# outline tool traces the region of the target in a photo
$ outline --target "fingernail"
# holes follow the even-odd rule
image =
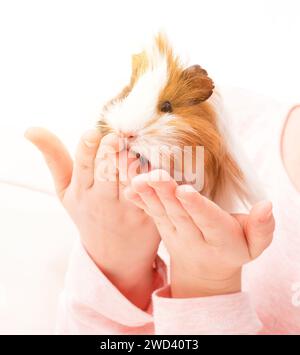
[[[180,191],[189,193],[191,192],[195,192],[195,189],[190,185],[183,185],[179,187],[178,190],[180,190]]]
[[[189,194],[194,193],[196,192],[194,188],[192,186],[188,185],[181,185],[183,186],[179,186],[176,190],[176,195],[181,201],[185,202],[186,200],[186,195],[184,194]]]
[[[24,133],[24,137],[29,140],[30,140],[29,137],[31,132],[32,133],[34,131],[34,127],[30,127],[26,129]]]
[[[25,130],[24,135],[25,138],[28,139],[28,135],[30,131],[30,128],[29,128]]]
[[[83,141],[84,143],[87,147],[92,148],[98,145],[99,141],[100,133],[99,131],[95,129],[92,129],[88,131],[83,135]]]
[[[87,140],[84,140],[85,145],[89,148],[92,148],[96,146],[96,144],[97,143],[93,142]]]

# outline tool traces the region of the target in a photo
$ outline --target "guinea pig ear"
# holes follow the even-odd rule
[[[211,78],[209,78],[207,71],[199,65],[193,65],[183,70],[181,77],[184,82],[184,86],[190,91],[191,96],[191,100],[188,101],[191,105],[200,103],[208,99],[212,95],[214,87],[214,84]]]

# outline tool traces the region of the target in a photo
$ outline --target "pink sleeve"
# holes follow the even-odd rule
[[[244,293],[239,293],[228,295],[186,299],[180,299],[170,298],[170,288],[168,286],[156,291],[153,296],[154,321],[156,334],[186,334],[191,335],[214,334],[218,335],[233,334],[256,334],[260,331],[262,326],[250,302],[249,296]]]
[[[294,257],[286,250],[291,247],[286,244],[284,238],[274,240],[271,246],[258,260],[248,265],[245,275],[245,280],[247,284],[247,290],[249,290],[253,304],[260,318],[265,326],[264,334],[300,334],[300,296],[300,282],[300,263],[296,259],[299,255]],[[297,245],[294,243],[294,251],[297,252]],[[280,237],[286,237],[283,233]]]
[[[134,305],[122,295],[119,291],[105,276],[97,267],[90,258],[79,241],[75,246],[72,252],[66,277],[64,290],[61,296],[59,305],[57,327],[56,332],[59,334],[153,334],[153,322],[151,312],[152,303],[147,312],[140,309]],[[164,281],[162,273],[160,269],[157,273],[156,287],[161,287]]]
[[[251,306],[247,294],[241,293],[232,295],[204,298],[182,299],[175,299],[169,298],[169,286],[162,287],[166,282],[166,271],[164,263],[158,258],[157,278],[153,300],[146,312],[135,306],[120,293],[117,289],[96,266],[87,254],[81,244],[77,243],[72,253],[65,283],[65,287],[60,300],[57,328],[57,334],[188,334],[235,334],[256,333],[261,326]]]
[[[248,265],[244,270],[244,278],[247,288],[251,294],[251,298],[259,316],[265,325],[265,332],[272,334],[300,334],[300,263],[300,221],[299,217],[300,205],[300,195],[291,182],[281,161],[279,137],[273,151],[278,152],[273,159],[276,159],[273,170],[267,170],[268,174],[272,174],[276,176],[276,182],[274,183],[272,194],[275,202],[274,207],[274,214],[276,222],[276,227],[272,244],[258,259]]]

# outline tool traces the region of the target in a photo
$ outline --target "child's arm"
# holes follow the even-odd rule
[[[160,238],[153,222],[145,213],[124,199],[122,192],[123,187],[119,182],[117,178],[106,181],[103,177],[103,161],[112,163],[109,154],[118,154],[118,139],[113,135],[107,135],[101,140],[100,133],[96,130],[89,131],[81,138],[76,154],[74,164],[66,149],[57,137],[44,129],[34,128],[27,131],[26,136],[43,154],[53,177],[58,197],[79,230],[82,247],[80,252],[73,256],[67,278],[67,284],[64,296],[65,304],[63,308],[65,313],[61,319],[78,321],[79,329],[81,323],[85,323],[89,331],[102,332],[102,328],[98,326],[98,321],[90,322],[94,319],[103,318],[109,330],[110,320],[105,317],[111,311],[119,315],[118,321],[130,327],[132,325],[126,321],[127,313],[132,318],[143,319],[149,321],[149,315],[143,311],[148,309],[151,299],[151,295],[157,284],[157,271],[153,269]],[[83,297],[92,297],[96,300],[109,299],[110,303],[106,307],[104,315],[96,309],[91,299]],[[73,322],[72,328],[65,324],[67,329],[72,332],[78,330]],[[114,171],[112,166],[108,166],[110,171]],[[75,289],[72,280],[77,283]]]
[[[94,131],[84,136],[79,146],[74,166],[67,152],[58,139],[47,131],[35,129],[28,132],[27,136],[44,154],[55,181],[58,194],[80,231],[81,242],[76,245],[72,254],[66,280],[66,286],[60,302],[58,333],[132,334],[165,333],[192,333],[196,334],[230,332],[233,320],[238,319],[240,326],[235,323],[237,332],[255,332],[259,324],[250,306],[246,295],[240,294],[212,297],[194,297],[192,301],[187,298],[176,299],[167,297],[169,288],[162,288],[153,296],[155,329],[154,330],[150,296],[153,291],[165,285],[165,269],[163,263],[155,257],[159,239],[156,231],[143,213],[121,200],[114,198],[115,184],[100,183],[94,179],[97,164],[95,160],[100,138]],[[183,297],[189,297],[192,288],[186,283],[180,292],[188,292]],[[113,145],[114,140],[109,137],[101,143]],[[220,223],[220,231],[225,232],[227,226]],[[219,328],[215,323],[218,314]],[[157,268],[152,268],[154,260]],[[125,213],[127,217],[120,220]],[[100,187],[105,185],[105,191]],[[197,327],[192,326],[196,321]],[[259,240],[259,233],[255,233]]]
[[[100,270],[86,252],[79,240],[75,245],[71,254],[69,265],[65,281],[64,291],[61,295],[58,313],[58,320],[56,329],[56,333],[61,334],[153,334],[154,330],[151,312],[151,303],[146,311],[141,309],[136,306],[118,290],[115,286]],[[165,284],[165,272],[163,264],[158,260],[159,269],[155,273],[155,278],[153,284],[153,289],[159,288]]]
[[[176,182],[165,172],[153,171],[147,174],[140,175],[132,180],[132,186],[126,190],[127,197],[150,214],[156,223],[171,258],[171,278],[170,286],[156,292],[154,296],[154,319],[156,331],[161,334],[171,333],[186,334],[194,334],[213,333],[221,334],[244,333],[256,333],[261,329],[261,324],[252,308],[247,295],[241,292],[241,277],[242,265],[254,259],[261,254],[271,242],[274,228],[274,220],[272,214],[272,205],[268,202],[264,202],[257,205],[252,209],[249,216],[242,215],[233,217],[221,209],[211,201],[202,196],[190,186],[177,186]]]

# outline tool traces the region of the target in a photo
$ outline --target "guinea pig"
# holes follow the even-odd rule
[[[127,139],[132,150],[137,153],[142,162],[149,161],[152,168],[165,168],[166,157],[171,158],[173,169],[184,169],[184,165],[180,156],[172,150],[172,155],[165,147],[178,148],[177,152],[182,152],[185,147],[192,147],[192,152],[198,147],[204,147],[203,171],[204,181],[201,189],[201,193],[214,201],[223,208],[230,212],[241,212],[236,206],[241,204],[248,208],[261,198],[261,191],[257,187],[257,183],[250,177],[249,168],[241,168],[245,158],[241,154],[241,149],[234,145],[234,141],[230,134],[230,127],[226,127],[226,117],[222,107],[222,100],[206,70],[199,65],[185,66],[175,53],[165,35],[157,34],[151,47],[139,53],[132,56],[132,71],[129,83],[117,96],[105,104],[97,125],[104,135],[110,132],[114,132]],[[152,158],[150,152],[154,147],[158,147],[160,156],[159,160]],[[189,163],[194,166],[195,158],[193,154]],[[189,179],[184,178],[178,183],[187,183]]]

